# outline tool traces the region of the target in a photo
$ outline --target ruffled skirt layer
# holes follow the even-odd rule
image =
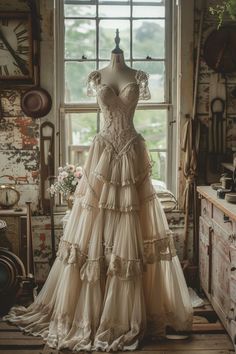
[[[75,351],[85,350],[89,351],[94,350],[112,351],[121,350],[135,350],[144,335],[159,336],[164,335],[166,326],[170,326],[177,330],[191,330],[192,310],[187,288],[180,264],[175,252],[173,240],[163,210],[152,186],[150,176],[151,165],[144,141],[140,135],[133,139],[118,154],[110,143],[98,133],[90,149],[83,176],[75,192],[75,202],[58,249],[57,256],[44,286],[34,302],[28,307],[13,307],[5,319],[36,336],[42,336],[49,346],[60,349],[69,348]]]

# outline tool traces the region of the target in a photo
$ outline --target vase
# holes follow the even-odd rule
[[[67,206],[68,210],[71,210],[73,206],[74,195],[72,194],[71,194],[67,196],[66,199]]]

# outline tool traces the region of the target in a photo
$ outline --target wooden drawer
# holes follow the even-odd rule
[[[211,291],[211,257],[210,238],[211,226],[204,218],[200,217],[199,222],[199,269],[201,285],[203,289],[206,293],[209,297],[209,295]]]
[[[232,272],[231,270],[230,285],[230,299],[234,302],[236,303],[236,271]]]
[[[235,308],[234,306],[235,311],[234,318],[236,321],[236,248],[234,245],[230,245],[229,251],[230,265],[230,298],[235,304]]]
[[[229,263],[230,261],[230,248],[231,244],[230,239],[232,233],[229,233],[226,228],[224,228],[216,222],[214,221],[216,220],[212,220],[212,226],[214,234],[215,245],[213,246],[219,247],[220,252],[225,255],[223,256],[228,259],[227,260]],[[220,246],[218,246],[218,243],[220,243]]]
[[[202,198],[201,201],[201,216],[205,218],[210,219],[212,218],[212,206],[211,202],[204,198]]]
[[[207,241],[209,244],[209,230],[211,226],[212,228],[212,221],[211,223],[210,219],[205,219],[204,217],[200,216],[199,221],[199,232],[206,237],[208,241]]]
[[[236,344],[236,321],[232,320],[229,323],[228,327],[230,336],[235,346]]]
[[[230,322],[232,320],[236,321],[236,304],[235,302],[231,300],[230,305],[230,306],[227,318],[228,322]]]
[[[235,271],[235,275],[236,273],[236,246],[234,244],[230,244],[229,249],[229,255],[231,266],[231,271]]]
[[[235,222],[227,215],[222,211],[215,206],[213,206],[213,218],[215,222],[221,226],[224,230],[226,232],[230,234],[232,234],[234,230],[234,224]]]
[[[229,234],[220,226],[212,220],[213,229],[212,244],[212,297],[215,303],[218,307],[218,310],[221,311],[221,319],[225,320],[229,312],[230,308],[230,282],[231,272],[230,253],[230,249]]]

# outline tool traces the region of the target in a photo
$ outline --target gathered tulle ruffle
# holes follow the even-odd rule
[[[74,204],[58,247],[57,256],[45,284],[33,304],[28,308],[14,307],[5,318],[28,333],[42,336],[49,346],[60,349],[67,348],[76,351],[100,350],[104,351],[135,350],[145,334],[154,335],[164,335],[167,324],[178,330],[189,330],[192,322],[192,310],[184,277],[176,253],[172,234],[169,229],[164,212],[150,180],[151,162],[147,152],[143,138],[138,134],[119,152],[99,133],[95,138],[89,152],[83,175],[76,190]]]
[[[84,167],[85,174],[90,185],[93,187],[99,186],[98,180],[104,183],[107,183],[122,186],[133,183],[134,184],[142,180],[145,176],[151,172],[152,164],[146,148],[145,142],[139,133],[135,138],[127,144],[123,152],[117,153],[110,142],[105,139],[99,133],[95,138],[88,158]],[[78,186],[77,193],[85,195],[86,181],[85,184],[82,183]],[[137,163],[138,160],[142,163]]]

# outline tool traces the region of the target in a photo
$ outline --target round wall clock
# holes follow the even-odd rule
[[[12,12],[4,13],[0,12],[0,81],[2,85],[14,83],[15,84],[33,83],[34,79],[33,50],[32,27],[31,17],[30,13],[19,12],[19,13]]]
[[[4,209],[9,209],[17,205],[17,204],[20,199],[20,195],[19,191],[17,191],[13,185],[0,185],[0,207],[2,207]]]
[[[236,71],[236,26],[226,26],[221,28],[218,30],[214,30],[208,37],[205,42],[204,47],[204,57],[206,62],[210,68],[217,72],[224,73],[231,73]]]

